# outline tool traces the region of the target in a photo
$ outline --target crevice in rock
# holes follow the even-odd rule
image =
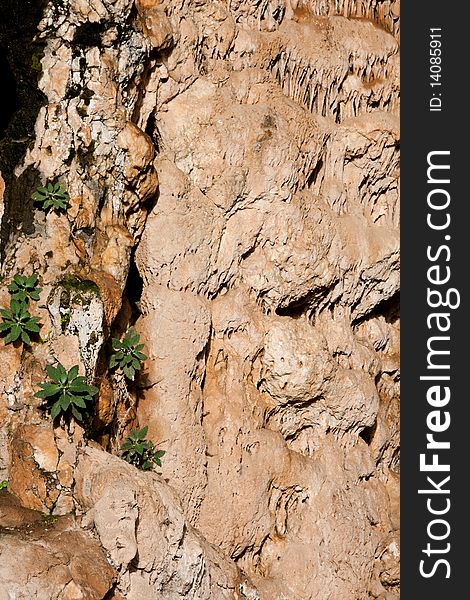
[[[391,458],[389,466],[389,468],[393,471],[398,474],[400,474],[400,447],[396,447],[394,451]]]
[[[292,302],[285,306],[279,306],[275,309],[275,313],[280,316],[288,316],[292,318],[297,319],[305,315],[309,320],[313,320],[314,316],[314,306],[320,306],[320,300],[325,296],[328,291],[328,288],[317,288],[304,296]]]
[[[121,308],[111,325],[108,339],[101,349],[97,369],[97,379],[108,379],[111,392],[113,396],[112,416],[107,421],[103,421],[95,414],[90,432],[90,438],[101,444],[104,449],[111,452],[116,451],[123,431],[135,420],[136,409],[139,399],[139,389],[148,387],[145,375],[141,372],[137,372],[133,382],[125,381],[121,375],[110,375],[109,366],[109,359],[112,353],[111,337],[120,338],[130,327],[134,326],[141,313],[139,304],[143,289],[143,282],[135,262],[135,248],[131,255],[128,274],[126,284],[123,292]]]
[[[12,116],[18,107],[17,87],[15,78],[9,64],[4,48],[0,45],[0,79],[2,87],[2,90],[4,90],[2,106],[2,111],[0,115],[0,138],[2,138],[5,130],[9,123]]]
[[[134,324],[141,313],[139,305],[143,290],[143,280],[140,274],[135,261],[135,249],[134,247],[131,256],[128,275],[123,295],[130,302],[132,309],[131,324]]]
[[[76,29],[74,40],[74,45],[85,48],[96,47],[101,45],[102,41],[102,36],[105,31],[109,27],[109,23],[93,22],[86,22]]]
[[[117,585],[115,582],[105,595],[102,600],[116,600],[119,596],[116,595],[117,591]]]
[[[352,321],[351,325],[353,329],[360,325],[362,323],[371,319],[383,316],[388,324],[394,324],[400,317],[400,293],[398,290],[393,296],[380,302],[369,312],[365,315],[363,315]]]
[[[171,49],[159,51],[153,49],[150,53],[140,76],[140,82],[138,86],[138,97],[135,103],[131,120],[134,123],[138,124],[141,115],[149,84],[157,69],[167,62],[168,57],[171,53]],[[147,117],[145,127],[145,133],[154,140],[156,128],[156,122],[154,114],[155,110]],[[158,146],[154,149],[158,152]]]
[[[145,133],[151,138],[155,151],[155,154],[158,155],[160,151],[161,138],[158,129],[155,116],[153,113],[149,115],[145,129]]]
[[[292,303],[285,307],[280,307],[276,308],[275,313],[280,316],[287,316],[292,318],[297,319],[303,316],[308,310],[310,306],[311,297],[306,297],[298,300]]]
[[[5,210],[2,221],[0,231],[0,264],[2,264],[5,257],[5,253],[6,247],[13,234],[21,232],[27,235],[34,233],[34,205],[31,195],[40,183],[39,172],[34,168],[30,166],[18,177],[13,176],[9,179],[4,180],[6,184],[4,198]],[[0,144],[0,158],[1,156],[1,142]]]
[[[309,175],[306,181],[306,187],[309,189],[313,187],[317,182],[318,177],[321,172],[324,165],[324,162],[322,157],[320,157],[317,163],[314,168]]]
[[[365,441],[368,446],[372,443],[377,427],[377,421],[375,421],[373,425],[365,427],[360,433],[359,436],[360,437]]]

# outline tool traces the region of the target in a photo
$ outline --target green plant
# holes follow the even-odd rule
[[[39,294],[42,288],[37,287],[38,281],[38,277],[36,273],[28,277],[19,273],[14,276],[12,283],[7,287],[12,296],[12,298],[21,302],[29,302],[30,299],[37,301],[39,300]]]
[[[58,521],[58,516],[53,515],[43,512],[41,515],[42,520],[45,526],[50,526],[55,525]]]
[[[120,368],[127,379],[133,381],[136,372],[142,368],[142,361],[145,361],[148,357],[140,351],[144,348],[144,344],[139,343],[140,337],[134,328],[130,328],[122,341],[112,337],[112,347],[115,352],[111,355],[110,362],[110,368]]]
[[[8,480],[2,480],[0,483],[0,490],[5,489],[8,487],[8,482],[9,484]]]
[[[47,210],[51,208],[59,212],[67,210],[69,203],[69,195],[64,185],[59,183],[54,184],[49,183],[44,187],[40,187],[31,196],[34,201],[42,204],[42,209]]]
[[[161,459],[166,452],[162,450],[156,450],[152,441],[145,439],[149,428],[146,426],[139,431],[134,429],[121,447],[122,455],[123,459],[142,470],[149,470],[153,463],[160,467],[162,466]]]
[[[60,319],[62,332],[65,332],[70,322],[71,316],[71,310],[69,309],[64,309],[63,313],[61,310],[61,314]]]
[[[2,335],[7,334],[4,340],[5,344],[17,341],[19,338],[24,343],[31,344],[30,333],[38,333],[40,329],[39,321],[39,317],[32,317],[28,310],[27,304],[12,298],[10,304],[10,309],[0,309],[0,313],[2,317],[2,321],[0,324],[0,332]]]
[[[35,48],[32,53],[31,58],[31,62],[30,66],[31,70],[41,73],[42,71],[42,66],[41,61],[44,57],[44,46],[40,46]]]
[[[37,397],[46,400],[52,419],[56,419],[61,413],[68,416],[71,412],[78,421],[83,421],[83,417],[89,413],[87,402],[92,402],[94,396],[99,390],[94,386],[88,385],[85,381],[85,377],[78,375],[79,368],[76,364],[68,372],[62,364],[58,363],[57,368],[50,365],[46,367],[47,374],[52,381],[39,383],[42,389],[34,394]]]

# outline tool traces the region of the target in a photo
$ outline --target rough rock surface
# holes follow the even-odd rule
[[[169,599],[186,598],[209,599],[215,596],[221,599],[241,599],[255,592],[250,584],[233,563],[218,549],[210,545],[188,522],[173,491],[158,475],[151,473],[139,473],[136,469],[96,448],[88,448],[80,458],[76,472],[77,484],[76,493],[81,506],[88,511],[83,519],[83,526],[88,527],[94,526],[100,541],[107,553],[112,564],[120,573],[119,588],[124,597],[135,600],[143,598],[161,598]]]
[[[0,490],[0,600],[30,600],[34,599],[69,600],[87,599],[98,600],[102,598],[113,588],[116,577],[114,569],[109,565],[105,554],[98,541],[75,525],[71,517],[56,518],[21,507],[12,495]]]
[[[36,32],[35,71],[26,70],[44,97],[29,137],[18,139],[10,121],[0,142],[3,153],[0,178],[1,266],[0,307],[9,306],[8,284],[16,273],[38,274],[42,292],[30,311],[41,318],[41,333],[30,346],[0,343],[0,443],[0,476],[24,508],[58,516],[76,513],[77,521],[49,532],[38,529],[29,547],[22,532],[0,533],[1,551],[20,553],[29,568],[18,573],[3,561],[0,582],[10,595],[25,588],[33,599],[65,598],[323,600],[398,599],[399,590],[399,3],[395,0],[239,0],[207,2],[196,0],[74,0],[41,4],[41,18],[29,25]],[[93,418],[86,424],[51,420],[35,393],[48,365],[60,361],[69,369],[74,365],[99,388]],[[120,337],[130,325],[136,325],[149,359],[134,384],[108,369],[111,336]],[[119,458],[119,447],[131,428],[146,425],[149,438],[166,451],[160,473],[142,473]],[[67,213],[46,212],[29,200],[36,187],[51,181],[62,181],[71,196]],[[26,72],[24,63],[7,55],[13,74]],[[72,550],[83,544],[83,556],[73,568]],[[14,529],[32,518],[18,509]],[[95,581],[95,568],[102,564],[103,580]]]

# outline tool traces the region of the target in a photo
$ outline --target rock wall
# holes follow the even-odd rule
[[[0,587],[19,598],[66,598],[314,600],[393,600],[399,593],[399,5],[397,1],[194,0],[52,0],[31,13],[37,71],[29,72],[43,98],[30,138],[18,142],[24,153],[4,154],[1,183],[2,253],[0,307],[9,305],[8,285],[16,273],[38,274],[42,292],[31,312],[41,318],[41,333],[31,344],[0,344],[0,437],[0,478],[10,482],[0,500],[54,516],[52,545],[65,534],[107,562],[109,574],[97,583],[90,565],[87,582],[67,573],[42,588],[34,574],[54,547],[26,549],[20,519],[12,526],[0,524],[0,553],[22,551],[31,566],[31,578],[13,568],[0,570]],[[93,417],[87,424],[51,420],[34,394],[47,366],[59,361],[69,370],[76,363],[87,380],[99,388]],[[146,366],[131,386],[108,368],[111,337],[121,336],[132,324],[145,344]],[[142,473],[119,458],[119,448],[131,428],[148,425],[148,437],[166,451],[159,473]],[[38,185],[60,180],[71,195],[67,213],[42,210],[29,199]],[[14,144],[9,124],[0,144]],[[13,44],[7,27],[1,44]]]

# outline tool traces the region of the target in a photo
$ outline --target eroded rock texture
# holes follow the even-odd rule
[[[37,29],[38,87],[44,98],[30,139],[20,140],[25,154],[17,163],[15,152],[2,162],[2,284],[0,306],[9,305],[8,284],[16,272],[38,273],[43,292],[31,311],[42,319],[41,337],[28,347],[0,342],[0,420],[0,479],[9,479],[9,489],[27,509],[60,515],[75,513],[82,528],[66,534],[83,540],[110,564],[105,585],[87,587],[65,571],[50,588],[31,587],[31,599],[67,598],[313,600],[394,600],[399,595],[399,306],[398,103],[399,3],[394,0],[241,0],[202,2],[195,0],[74,0],[42,3]],[[84,426],[51,420],[34,394],[48,364],[74,365],[99,388],[93,420]],[[134,324],[146,346],[146,366],[133,386],[108,369],[109,340]],[[151,439],[166,451],[160,473],[142,473],[119,458],[119,447],[131,427],[146,425]],[[72,203],[66,214],[43,211],[29,199],[36,186],[58,180],[68,188]],[[32,565],[56,550],[50,544],[36,560],[36,546],[26,549],[20,536],[1,535],[0,549],[18,548]],[[0,570],[0,583],[11,596],[24,584],[12,565],[8,576]],[[12,143],[8,125],[3,138]]]

